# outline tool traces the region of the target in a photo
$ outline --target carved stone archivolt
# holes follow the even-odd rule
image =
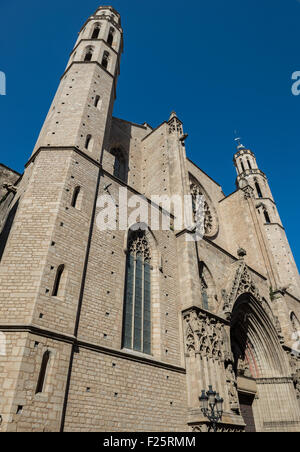
[[[221,290],[223,301],[223,312],[228,320],[229,319],[236,300],[243,294],[251,294],[258,301],[259,301],[265,312],[273,324],[276,330],[280,343],[284,344],[284,339],[280,323],[278,317],[275,316],[267,301],[261,296],[259,291],[244,260],[246,253],[243,249],[238,250],[239,261],[234,264],[236,269],[233,278],[233,282],[229,284],[229,288]]]
[[[195,179],[191,177],[190,180],[190,191],[192,198],[193,210],[194,222],[197,218],[198,205],[197,200],[200,196],[204,196],[205,201],[204,202],[204,232],[205,236],[210,237],[214,236],[218,231],[218,221],[216,212],[212,204],[207,195],[203,189],[200,185]]]
[[[183,316],[185,324],[185,335],[186,353],[199,353],[203,357],[224,361],[225,355],[226,332],[224,326],[221,321],[195,308],[185,312]]]
[[[231,313],[235,302],[239,296],[243,294],[248,293],[252,294],[258,301],[262,301],[259,291],[254,282],[247,266],[243,259],[240,259],[237,265],[236,271],[233,280],[231,284],[230,292],[225,289],[222,290],[223,304],[223,312],[227,315]]]

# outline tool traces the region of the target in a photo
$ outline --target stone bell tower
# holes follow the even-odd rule
[[[268,181],[267,176],[258,167],[255,155],[251,150],[246,148],[241,144],[239,138],[238,141],[237,151],[234,156],[234,162],[237,173],[237,178],[236,182],[237,188],[244,189],[249,186],[254,203],[257,216],[261,229],[268,254],[273,267],[273,272],[274,280],[271,282],[275,289],[285,288],[299,298],[300,294],[300,282],[299,273],[283,226]]]
[[[78,329],[82,291],[91,231],[95,212],[101,173],[101,158],[110,129],[114,101],[116,97],[116,86],[120,68],[120,58],[123,48],[123,34],[119,14],[111,7],[100,7],[86,22],[80,32],[37,142],[22,179],[18,185],[8,218],[13,217],[7,224],[9,228],[0,255],[0,333],[5,340],[6,349],[0,370],[0,431],[59,430],[61,421],[68,378],[69,363]],[[36,419],[34,426],[27,419]]]
[[[99,161],[105,133],[108,133],[116,92],[117,79],[120,72],[120,57],[123,50],[123,34],[120,16],[112,7],[100,7],[85,23],[80,32],[61,80],[58,90],[54,99],[34,150],[34,154],[40,147],[67,146],[74,146],[91,157]]]

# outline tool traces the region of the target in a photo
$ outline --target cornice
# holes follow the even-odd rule
[[[275,202],[272,198],[268,197],[258,198],[260,197],[255,197],[255,200],[258,201],[271,201],[276,207],[276,203]]]
[[[85,158],[95,165],[100,168],[102,168],[102,166],[99,161],[96,160],[85,153],[75,146],[43,146],[38,148],[25,165],[26,169],[30,164],[38,156],[40,152],[45,151],[69,151],[73,151],[77,153],[81,156]]]
[[[118,56],[119,56],[119,53],[110,45],[102,38],[98,39],[86,38],[82,38],[73,49],[69,56],[71,57],[72,55],[77,49],[81,42],[90,42],[94,43],[97,42],[101,42],[103,43]]]
[[[237,176],[237,181],[240,181],[242,178],[254,175],[259,175],[263,177],[267,180],[267,177],[264,172],[259,169],[247,169]]]
[[[267,226],[276,226],[280,227],[284,232],[285,230],[285,229],[281,224],[277,223],[264,223],[266,227]]]
[[[113,25],[119,30],[122,35],[123,33],[123,29],[121,25],[114,21],[112,17],[104,14],[98,15],[95,12],[95,14],[89,17],[82,26],[79,32],[79,35],[82,31],[90,21],[101,20],[105,20],[109,22]]]
[[[203,313],[209,317],[211,317],[222,323],[226,325],[230,325],[230,321],[229,321],[224,317],[222,317],[212,312],[199,307],[194,305],[192,306],[183,310],[182,311],[182,315],[184,316],[190,312],[193,311],[195,311]]]
[[[130,361],[139,362],[139,363],[149,365],[182,374],[186,374],[185,368],[154,359],[156,358],[143,356],[125,351],[102,346],[94,343],[82,340],[74,336],[49,330],[33,325],[0,325],[0,331],[5,332],[24,332],[44,337],[66,343],[84,349],[111,356],[117,358],[125,359]]]
[[[244,148],[240,150],[234,154],[234,160],[245,154],[253,156],[255,159],[255,156],[253,152],[249,149]]]
[[[62,80],[64,76],[68,73],[71,67],[75,64],[95,64],[98,66],[112,78],[115,79],[115,76],[105,69],[99,62],[95,61],[73,61],[67,68],[63,74],[62,75],[60,79],[61,80]]]

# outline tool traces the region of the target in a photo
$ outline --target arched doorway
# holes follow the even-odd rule
[[[234,371],[237,378],[237,386],[241,413],[246,424],[246,431],[290,431],[299,427],[299,410],[296,404],[296,399],[286,355],[281,347],[276,329],[262,302],[257,300],[252,294],[245,293],[239,297],[233,307],[231,319],[231,346],[234,359]],[[272,312],[267,304],[268,311]]]

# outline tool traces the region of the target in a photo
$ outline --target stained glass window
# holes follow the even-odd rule
[[[132,231],[129,236],[128,253],[126,263],[125,303],[124,308],[123,335],[123,347],[148,354],[151,354],[151,270],[150,263],[151,259],[149,246],[145,235],[145,231],[139,230],[137,231]]]

